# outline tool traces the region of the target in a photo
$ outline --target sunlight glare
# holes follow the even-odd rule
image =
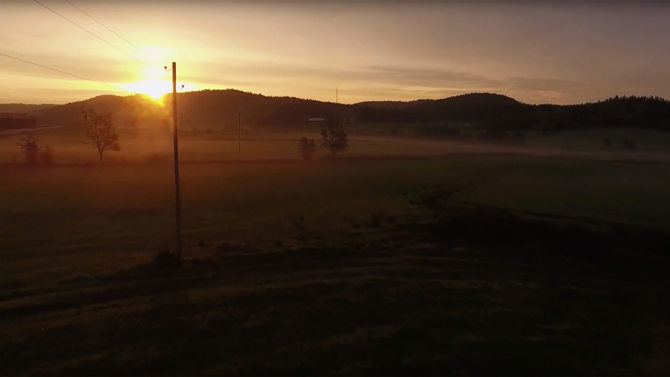
[[[134,93],[144,94],[156,100],[160,100],[164,95],[172,91],[172,85],[170,81],[157,79],[148,79],[123,85],[125,89]]]
[[[141,71],[137,81],[123,84],[122,87],[128,91],[134,93],[147,95],[149,97],[160,102],[161,98],[166,94],[172,92],[172,86],[170,78],[170,72],[163,67],[170,65],[170,57],[175,53],[172,49],[159,46],[139,46],[135,53],[136,56],[147,64]]]

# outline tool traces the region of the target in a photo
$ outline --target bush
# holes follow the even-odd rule
[[[20,148],[24,151],[25,162],[27,166],[35,166],[38,162],[39,155],[42,148],[39,144],[39,140],[30,133],[27,137],[21,138],[19,144]]]
[[[167,249],[158,253],[155,257],[153,263],[154,268],[161,269],[168,269],[177,267],[181,264],[179,260],[175,254],[171,253]]]
[[[306,137],[302,137],[299,141],[299,149],[301,156],[303,160],[308,161],[312,159],[314,154],[316,150],[316,142],[312,139]]]
[[[48,166],[53,164],[53,153],[51,148],[47,145],[43,145],[39,153],[40,161],[41,164],[46,165]]]
[[[511,143],[517,145],[526,145],[526,135],[521,132],[515,132],[512,136]]]

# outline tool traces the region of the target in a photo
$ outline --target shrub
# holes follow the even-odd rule
[[[301,156],[303,160],[308,161],[312,159],[314,154],[316,150],[316,142],[312,139],[306,137],[302,137],[299,141],[299,149]]]
[[[166,249],[158,253],[155,257],[153,262],[153,266],[158,269],[168,269],[177,267],[181,264],[179,260],[175,254],[171,253]]]
[[[526,136],[521,132],[515,132],[512,137],[512,138],[511,142],[516,145],[526,145]]]
[[[20,148],[24,151],[25,162],[27,166],[34,166],[38,163],[39,153],[42,148],[39,144],[39,140],[30,133],[27,137],[21,138],[19,144]]]
[[[51,148],[47,145],[43,145],[39,153],[40,161],[41,164],[46,165],[52,165],[53,163],[53,153]]]

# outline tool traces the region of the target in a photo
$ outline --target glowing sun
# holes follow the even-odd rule
[[[144,94],[154,99],[159,100],[163,97],[162,96],[172,91],[172,85],[170,81],[155,79],[150,79],[146,80],[130,83],[124,85],[126,90],[136,93]]]

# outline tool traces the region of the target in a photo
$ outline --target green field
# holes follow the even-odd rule
[[[527,374],[670,374],[670,334],[666,246],[670,229],[670,165],[664,148],[657,145],[631,153],[605,151],[589,142],[579,151],[566,151],[560,147],[570,136],[532,139],[525,148],[353,134],[350,149],[334,161],[320,154],[315,162],[298,161],[296,135],[253,135],[243,141],[240,155],[235,139],[194,137],[182,138],[183,233],[185,262],[180,268],[153,264],[155,255],[174,246],[174,198],[169,139],[126,138],[119,153],[109,152],[106,164],[97,165],[95,152],[74,134],[54,129],[38,136],[55,149],[55,166],[30,168],[22,166],[15,136],[0,139],[1,262],[0,267],[0,354],[5,355],[0,374]]]

